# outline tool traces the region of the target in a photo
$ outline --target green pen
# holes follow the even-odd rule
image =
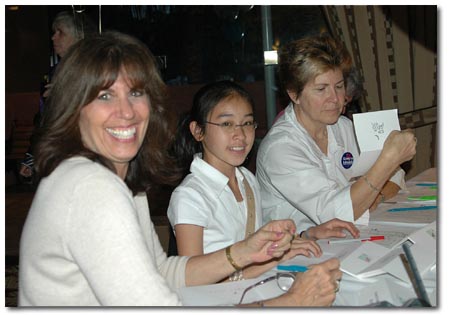
[[[431,201],[436,200],[437,196],[435,195],[431,195],[429,196],[412,196],[408,197],[408,200],[415,201]]]

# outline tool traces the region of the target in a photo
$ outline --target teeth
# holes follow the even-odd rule
[[[119,139],[129,139],[133,137],[136,133],[136,129],[134,126],[133,128],[127,129],[116,129],[106,128],[107,132],[113,136]]]
[[[244,150],[244,147],[231,147],[230,149],[233,151],[239,151]]]

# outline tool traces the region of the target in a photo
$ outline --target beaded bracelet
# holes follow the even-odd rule
[[[382,191],[376,187],[370,182],[366,176],[365,174],[363,177],[365,181],[371,189],[379,193]]]
[[[231,264],[236,271],[240,271],[242,268],[235,262],[231,256],[230,250],[232,245],[231,245],[227,247],[225,251],[228,262]]]

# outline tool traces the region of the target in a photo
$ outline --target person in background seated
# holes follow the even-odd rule
[[[42,126],[39,130],[36,151],[36,170],[41,179],[22,232],[20,248],[19,287],[18,306],[25,306],[173,306],[183,304],[174,290],[179,287],[214,283],[228,276],[238,268],[279,257],[289,250],[296,228],[292,220],[281,220],[270,222],[242,241],[210,254],[193,257],[167,257],[162,248],[150,218],[149,207],[145,193],[154,185],[179,180],[174,161],[170,159],[167,146],[173,139],[164,104],[167,90],[160,76],[154,56],[143,43],[125,34],[108,32],[77,42],[69,51],[56,71]],[[326,306],[333,302],[338,282],[342,275],[337,258],[311,267],[307,272],[297,277],[289,291],[279,297],[262,302],[267,306]]]
[[[353,113],[362,113],[359,101],[363,93],[363,87],[360,76],[356,68],[352,67],[347,76],[345,83],[346,90],[345,101],[345,105],[343,106],[343,110],[342,114],[348,118],[353,121]]]
[[[190,113],[180,123],[173,151],[185,173],[190,172],[173,192],[169,203],[168,217],[175,232],[178,254],[184,256],[200,255],[222,249],[243,239],[262,226],[261,199],[259,186],[254,175],[242,165],[253,147],[257,125],[254,113],[254,103],[248,92],[239,85],[230,81],[219,81],[204,86],[195,95]],[[310,256],[320,256],[322,252],[313,235],[324,237],[341,237],[346,235],[341,231],[346,228],[353,236],[358,237],[358,231],[352,223],[334,220],[311,229],[309,240],[305,234],[301,238],[297,236],[290,251],[280,259],[274,259],[266,263],[250,266],[229,277],[231,281],[256,277],[280,263],[299,254]]]
[[[399,167],[402,163],[413,158],[416,152],[416,139],[410,130],[392,132],[387,138],[379,157],[367,173],[356,180],[352,179],[352,166],[358,161],[359,153],[351,121],[341,114],[346,98],[345,82],[351,67],[351,57],[343,45],[326,34],[310,37],[291,42],[280,49],[278,67],[280,81],[291,100],[284,113],[272,127],[260,144],[257,156],[256,175],[261,188],[263,219],[263,223],[278,218],[292,218],[299,228],[303,230],[334,218],[359,223],[357,219],[368,220],[368,209],[375,209],[378,203],[395,195],[404,184],[404,171]]]
[[[95,28],[93,22],[86,16],[78,13],[66,11],[62,11],[57,14],[54,19],[52,25],[53,34],[51,38],[53,42],[53,49],[55,54],[61,58],[63,58],[70,47],[79,40],[95,32]],[[40,91],[39,110],[34,119],[34,123],[35,129],[39,127],[45,105],[45,101],[49,94],[51,84],[50,84],[57,65],[57,64],[52,64],[48,73],[45,77],[45,81]],[[33,174],[33,168],[34,162],[33,151],[35,140],[34,133],[30,139],[30,146],[23,161],[22,162],[18,173],[25,178],[31,178]]]

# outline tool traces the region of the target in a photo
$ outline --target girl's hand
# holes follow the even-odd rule
[[[321,239],[337,237],[337,238],[342,237],[347,237],[343,230],[347,230],[355,238],[359,237],[359,231],[353,223],[335,218],[331,220],[321,224],[317,226],[311,227],[308,230],[308,236],[313,239]]]
[[[307,257],[312,257],[310,256],[318,257],[322,256],[322,251],[319,245],[315,241],[311,240],[306,240],[301,238],[297,235],[295,239],[292,242],[290,250],[281,258],[280,262],[286,261],[298,255],[303,255]]]
[[[241,255],[241,257],[245,257],[252,263],[264,262],[276,258],[282,257],[291,247],[292,240],[296,230],[295,223],[291,220],[276,220],[268,223],[244,240],[234,245],[233,248],[237,255]]]

